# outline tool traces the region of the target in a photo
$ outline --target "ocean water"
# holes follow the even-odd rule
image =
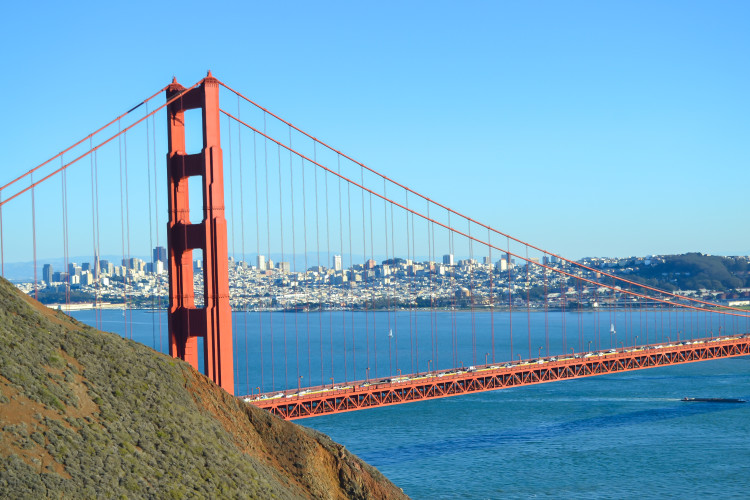
[[[734,358],[545,384],[300,420],[296,422],[325,433],[374,466],[412,497],[417,499],[490,498],[746,498],[750,497],[750,404],[680,402],[684,396],[740,398],[750,400],[750,358]],[[550,354],[612,345],[640,343],[648,334],[650,342],[713,334],[743,331],[745,324],[721,324],[708,318],[653,312],[574,313],[541,315],[514,313],[512,319],[500,313],[411,313],[407,311],[390,314],[390,328],[385,313],[333,313],[325,324],[326,314],[236,313],[234,317],[236,382],[239,394],[256,385],[267,390],[291,387],[307,379],[315,383],[328,377],[357,377],[374,376],[374,345],[368,357],[361,346],[378,341],[378,376],[420,365],[437,360],[440,369],[455,362],[482,363],[494,346],[496,361],[510,359],[508,323],[514,322],[514,356],[544,355],[549,347]],[[166,317],[161,313],[130,311],[125,319],[120,311],[104,311],[99,319],[93,311],[78,311],[72,315],[84,321],[166,351]],[[396,350],[393,338],[387,335],[395,329],[401,341]],[[260,362],[260,339],[265,337],[264,361]],[[495,344],[487,334],[495,324]],[[339,366],[347,353],[347,372]],[[431,335],[437,339],[438,349],[432,349]],[[267,359],[273,344],[275,361]],[[308,322],[319,327],[311,328],[307,342]],[[414,339],[421,343],[415,355]],[[308,345],[312,362],[307,363]]]

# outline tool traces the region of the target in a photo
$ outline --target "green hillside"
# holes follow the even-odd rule
[[[233,398],[185,363],[160,354],[147,347],[112,334],[101,332],[42,306],[21,294],[5,280],[0,279],[0,498],[402,498],[404,494],[378,472],[320,433],[283,421]]]
[[[695,290],[704,289],[722,291],[750,286],[750,275],[748,275],[748,260],[729,257],[706,255],[698,253],[686,253],[688,254],[664,256],[664,261],[654,265],[640,268],[635,274],[636,281],[668,290]]]

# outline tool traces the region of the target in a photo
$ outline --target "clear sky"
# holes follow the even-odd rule
[[[412,188],[503,231],[569,257],[646,255],[697,251],[716,254],[750,254],[750,231],[746,230],[750,201],[750,2],[624,1],[432,2],[14,2],[5,6],[0,24],[3,106],[0,140],[5,156],[0,175],[2,183],[33,167],[168,83],[173,75],[188,86],[204,76],[206,70],[317,137]]]

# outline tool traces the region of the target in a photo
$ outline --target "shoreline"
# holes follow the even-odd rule
[[[232,312],[274,313],[301,314],[325,312],[359,312],[370,313],[379,312],[383,313],[392,312],[428,312],[485,313],[489,312],[508,313],[512,311],[508,307],[496,308],[483,307],[469,308],[443,308],[415,307],[413,308],[394,308],[390,309],[384,308],[377,309],[343,308],[304,311],[286,310],[278,308],[268,309],[232,309]],[[65,312],[95,310],[124,310],[154,312],[162,311],[167,312],[169,308],[137,307],[128,307],[122,303],[102,303],[98,304],[90,303],[56,304],[44,304],[48,308]],[[612,311],[632,311],[632,308],[618,307],[611,308],[605,307],[597,308],[568,309],[556,308],[548,308],[545,312],[588,313],[600,313]],[[513,307],[513,312],[545,313],[544,308]],[[636,310],[643,311],[660,311],[678,309],[680,307],[659,308],[646,307]]]

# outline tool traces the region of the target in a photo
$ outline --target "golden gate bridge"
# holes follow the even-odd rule
[[[311,135],[209,74],[187,89],[176,80],[63,151],[0,187],[0,259],[4,277],[6,248],[26,248],[33,261],[33,295],[37,297],[52,280],[38,278],[38,252],[62,254],[66,271],[73,255],[89,250],[95,261],[84,286],[76,273],[62,272],[58,286],[70,306],[72,289],[88,287],[101,328],[101,303],[115,299],[122,302],[125,331],[132,333],[134,307],[166,308],[169,353],[188,362],[226,390],[287,420],[525,385],[750,354],[747,310],[661,289],[563,256],[502,232],[411,189]],[[166,290],[134,265],[134,255],[147,255],[166,240]],[[123,265],[103,267],[100,255],[121,254]],[[255,254],[256,266],[248,265],[248,256]],[[625,329],[618,342],[618,321]]]

